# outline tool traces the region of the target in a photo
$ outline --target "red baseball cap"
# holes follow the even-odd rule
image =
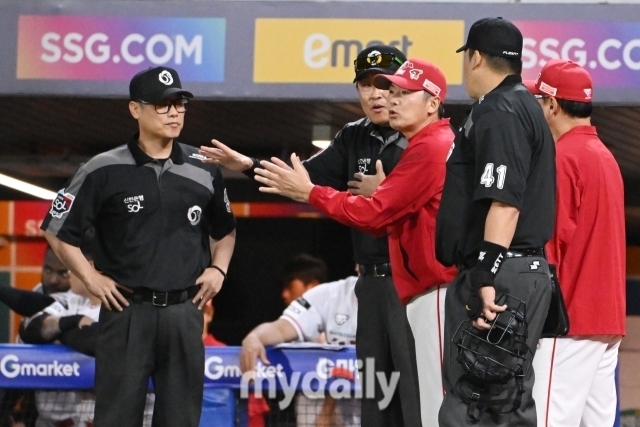
[[[587,102],[592,102],[593,96],[593,84],[590,73],[579,65],[571,61],[555,59],[549,61],[543,68],[535,81],[531,80],[523,82],[533,95],[548,96],[570,101]]]
[[[439,98],[443,103],[446,96],[447,86],[446,79],[442,71],[436,66],[430,62],[419,59],[409,59],[398,69],[394,75],[378,75],[374,78],[373,83],[376,88],[388,90],[392,83],[401,88],[414,91],[423,90]]]

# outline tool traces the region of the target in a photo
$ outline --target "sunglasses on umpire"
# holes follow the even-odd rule
[[[390,66],[394,63],[401,65],[405,62],[393,54],[377,54],[375,55],[359,58],[357,58],[354,62],[355,71],[357,72],[366,70],[372,68],[386,68]]]

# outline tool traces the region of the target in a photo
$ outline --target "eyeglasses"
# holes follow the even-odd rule
[[[188,99],[181,98],[176,100],[170,101],[172,100],[162,101],[157,103],[153,103],[142,101],[136,101],[142,104],[149,105],[154,105],[156,113],[161,114],[167,114],[170,110],[173,105],[178,113],[185,113],[187,108],[186,107],[188,103]]]
[[[392,65],[394,62],[399,65],[401,65],[405,62],[393,54],[387,54],[383,53],[381,54],[377,54],[370,56],[358,58],[354,61],[354,67],[356,72],[366,70],[375,67],[382,68],[386,68]]]
[[[64,279],[68,279],[70,275],[70,271],[68,269],[56,270],[48,266],[44,266],[43,270],[43,274],[51,276],[52,275],[56,275]]]

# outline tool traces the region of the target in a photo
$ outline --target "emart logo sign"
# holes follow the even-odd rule
[[[354,76],[353,62],[360,50],[375,44],[388,44],[401,50],[407,57],[427,59],[440,67],[446,75],[448,85],[462,84],[462,57],[454,51],[464,44],[464,20],[413,20],[319,19],[280,19],[262,18],[256,20],[254,64],[254,83],[350,83]],[[438,35],[438,43],[430,42],[434,35]]]

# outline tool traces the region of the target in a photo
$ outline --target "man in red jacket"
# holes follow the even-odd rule
[[[454,138],[448,119],[442,119],[442,104],[446,96],[446,81],[442,71],[429,62],[410,58],[393,76],[379,75],[373,80],[376,87],[389,90],[388,104],[391,127],[402,132],[409,141],[409,145],[391,174],[384,180],[369,199],[321,186],[314,186],[297,156],[292,155],[293,169],[275,157],[272,163],[262,161],[263,169],[257,169],[256,180],[266,185],[261,191],[285,196],[301,202],[307,202],[326,215],[346,225],[358,228],[373,234],[388,234],[391,263],[396,290],[402,302],[406,304],[417,295],[452,281],[456,269],[443,267],[435,258],[435,220],[444,183],[445,163]],[[437,385],[429,390],[421,390],[421,401],[442,400],[439,345],[431,346],[436,363],[431,383]],[[422,327],[431,330],[436,337],[440,328],[438,321],[440,310],[436,310],[434,316],[424,318]],[[430,419],[437,420],[437,406],[432,416],[423,413],[423,425],[435,425]],[[424,361],[418,360],[419,369],[424,366]]]
[[[599,139],[590,119],[592,109],[593,85],[589,73],[577,64],[563,60],[553,60],[545,64],[536,82],[525,82],[542,107],[556,145],[557,194],[557,211],[554,235],[546,246],[549,261],[557,265],[558,276],[569,314],[570,329],[567,337],[542,339],[533,362],[536,379],[533,390],[539,427],[558,426],[613,426],[616,410],[615,370],[620,342],[625,332],[625,235],[623,182],[619,168],[612,154]]]

